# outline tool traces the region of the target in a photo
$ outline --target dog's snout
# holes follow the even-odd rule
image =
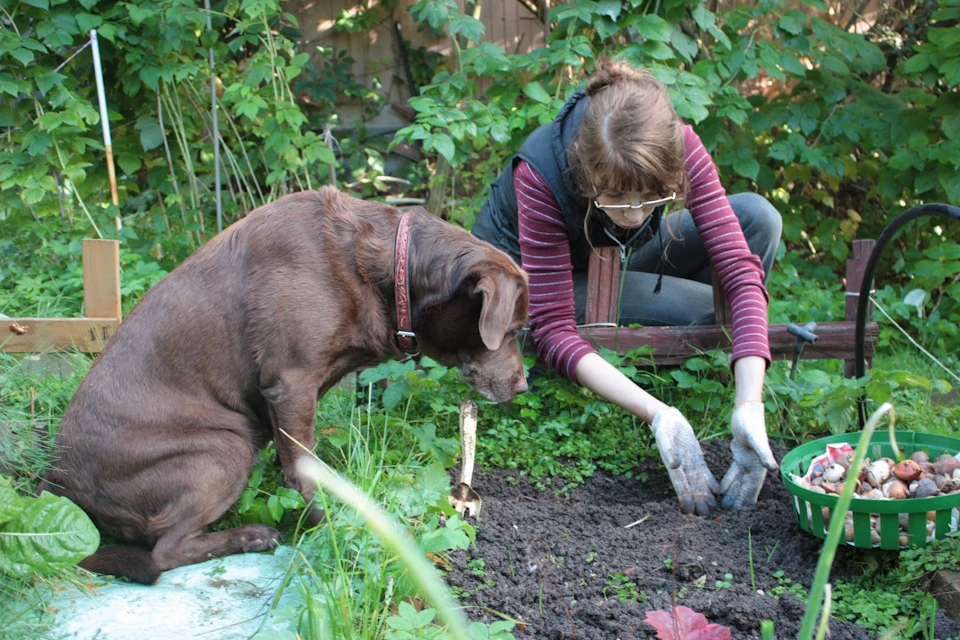
[[[527,382],[525,378],[521,373],[518,377],[514,389],[514,394],[520,394],[525,392],[528,390],[528,386]]]

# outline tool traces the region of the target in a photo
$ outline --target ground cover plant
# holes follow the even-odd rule
[[[410,9],[424,27],[454,35],[457,45],[449,61],[423,50],[410,52],[421,95],[411,100],[417,119],[397,137],[422,148],[429,161],[399,168],[408,195],[425,197],[440,189],[441,216],[469,228],[490,182],[527,133],[552,115],[603,51],[649,67],[667,84],[681,117],[696,124],[730,191],[755,190],[769,197],[784,214],[784,238],[769,285],[771,321],[805,323],[843,318],[843,266],[853,238],[875,237],[896,214],[921,201],[960,203],[960,5],[955,1],[886,4],[868,18],[839,3],[726,3],[578,0],[550,8],[547,47],[518,57],[487,41],[474,14],[447,0],[420,0]],[[148,288],[217,231],[207,57],[212,49],[221,96],[223,224],[284,193],[334,180],[373,198],[389,152],[385,141],[356,134],[331,150],[322,131],[336,120],[335,97],[346,93],[376,111],[383,98],[357,80],[342,52],[324,51],[313,58],[297,47],[298,25],[279,0],[213,1],[210,15],[181,0],[132,3],[38,0],[3,5],[0,14],[0,146],[0,315],[63,316],[82,314],[81,238],[120,238],[124,314]],[[485,499],[481,520],[453,518],[445,499],[457,471],[457,407],[471,393],[455,373],[428,361],[386,364],[361,374],[362,407],[350,380],[317,408],[318,453],[398,519],[439,568],[472,622],[471,637],[654,637],[646,614],[682,605],[745,638],[760,637],[766,619],[780,638],[797,634],[822,544],[795,526],[784,487],[771,475],[757,510],[696,521],[679,517],[647,426],[544,370],[530,360],[531,391],[505,407],[482,403],[475,485]],[[956,346],[960,331],[960,245],[950,224],[918,221],[902,231],[881,262],[874,296],[881,330],[875,363],[864,380],[845,380],[840,361],[803,361],[794,377],[787,362],[772,365],[765,392],[769,430],[779,453],[821,435],[856,430],[856,400],[866,392],[873,406],[892,401],[902,428],[956,436],[960,428]],[[256,521],[279,526],[300,552],[284,586],[299,593],[298,605],[268,614],[304,637],[383,638],[449,637],[403,566],[350,508],[330,503],[331,528],[303,530],[300,496],[282,487],[268,446],[238,503],[216,527]],[[924,590],[931,571],[957,563],[956,539],[926,549],[880,554],[838,549],[832,580],[833,637],[957,637],[960,633]],[[91,359],[68,353],[56,359],[0,355],[0,470],[20,497],[29,495],[44,467],[52,432]],[[728,463],[729,358],[707,352],[673,368],[654,368],[641,351],[604,357],[690,418],[715,470]],[[0,573],[0,636],[40,637],[51,592],[91,583],[89,574],[51,565],[48,572]],[[98,29],[104,64],[115,71],[107,82],[121,205],[110,205],[89,52],[61,65],[85,43],[90,28]],[[440,164],[450,164],[454,178],[441,184],[431,178]],[[352,30],[373,18],[362,12],[338,24]],[[308,111],[296,97],[309,94],[313,105]]]

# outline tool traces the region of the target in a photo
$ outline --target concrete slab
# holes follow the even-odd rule
[[[285,624],[272,622],[267,615],[295,553],[292,548],[281,546],[272,553],[255,553],[230,556],[165,572],[154,586],[145,586],[112,579],[88,594],[75,590],[58,594],[52,603],[56,619],[51,631],[44,640],[127,640],[131,638],[164,639],[202,638],[206,640],[247,639],[261,634],[273,637],[293,637],[292,633],[283,633]],[[284,594],[280,606],[285,605],[298,590],[292,585]]]

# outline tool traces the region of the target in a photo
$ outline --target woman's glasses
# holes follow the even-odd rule
[[[630,204],[608,205],[603,204],[598,200],[594,200],[594,205],[598,208],[608,212],[610,211],[641,210],[645,212],[650,212],[661,206],[668,204],[676,200],[676,191],[669,196],[656,200],[641,203],[637,205]]]

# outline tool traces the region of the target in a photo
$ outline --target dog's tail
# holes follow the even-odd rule
[[[150,552],[132,547],[119,546],[101,548],[96,552],[79,563],[80,567],[92,572],[126,578],[132,581],[150,586],[159,578],[161,571],[157,566],[152,557]]]

